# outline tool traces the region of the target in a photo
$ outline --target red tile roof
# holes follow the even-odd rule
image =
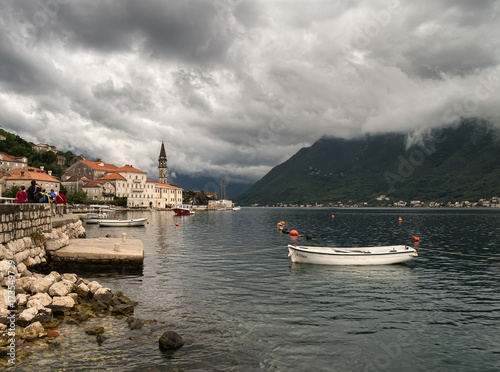
[[[50,182],[60,183],[60,180],[46,173],[38,168],[32,167],[23,167],[6,172],[5,178],[9,180],[32,180]]]
[[[160,183],[154,183],[158,186],[163,186],[176,189],[180,189],[182,188],[173,185]]]
[[[118,173],[111,173],[99,178],[99,180],[126,180],[126,178],[125,178]]]

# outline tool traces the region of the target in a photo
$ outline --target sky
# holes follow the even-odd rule
[[[420,132],[431,128],[455,124],[463,117],[480,117],[500,126],[500,1],[432,0],[415,1],[381,0],[200,0],[196,1],[158,0],[0,0],[0,127],[33,142],[55,145],[61,151],[70,151],[120,166],[128,164],[146,172],[150,178],[158,180],[158,157],[163,140],[167,152],[170,184],[182,176],[219,179],[225,175],[227,183],[254,183],[274,167],[323,136],[350,138],[362,135],[390,132]]]

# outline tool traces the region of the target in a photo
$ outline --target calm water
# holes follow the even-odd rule
[[[167,212],[128,213],[128,217],[148,216],[150,223],[144,228],[99,228],[93,225],[86,227],[89,237],[128,234],[128,238],[139,238],[144,242],[145,258],[143,275],[107,275],[85,274],[80,275],[97,280],[114,291],[121,290],[140,303],[134,316],[158,321],[139,330],[130,331],[123,320],[110,317],[92,320],[79,327],[63,325],[58,348],[30,344],[32,354],[17,369],[24,370],[211,371],[500,371],[500,260],[477,256],[499,256],[500,211],[483,210],[288,209],[246,208],[234,212],[198,212],[195,216],[177,217]],[[365,267],[339,267],[291,264],[286,247],[292,238],[275,230],[276,222],[285,220],[288,226],[314,238],[306,244],[346,246],[412,244],[412,236],[420,236],[420,257],[401,265]],[[158,348],[158,338],[168,329],[177,331],[188,344],[172,355],[162,354]],[[84,327],[104,323],[108,339],[100,346],[83,332]]]

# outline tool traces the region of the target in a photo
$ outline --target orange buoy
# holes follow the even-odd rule
[[[285,221],[281,221],[281,224],[284,225],[287,223]]]
[[[413,239],[415,242],[419,242],[420,240],[420,238],[415,236],[413,236]]]
[[[398,220],[400,222],[402,222],[403,220],[400,216]]]
[[[291,230],[289,234],[292,236],[297,236],[299,235],[297,230]]]
[[[175,226],[179,226],[179,224],[177,223],[175,223]]]
[[[334,214],[333,213],[331,217],[334,218],[335,218]]]

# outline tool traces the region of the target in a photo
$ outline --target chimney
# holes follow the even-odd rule
[[[44,169],[44,166],[40,166],[40,169],[43,173]]]
[[[52,170],[49,170],[47,171],[49,176],[53,175],[52,174]]]
[[[24,178],[24,171],[21,171],[20,174],[21,174],[21,178]]]

